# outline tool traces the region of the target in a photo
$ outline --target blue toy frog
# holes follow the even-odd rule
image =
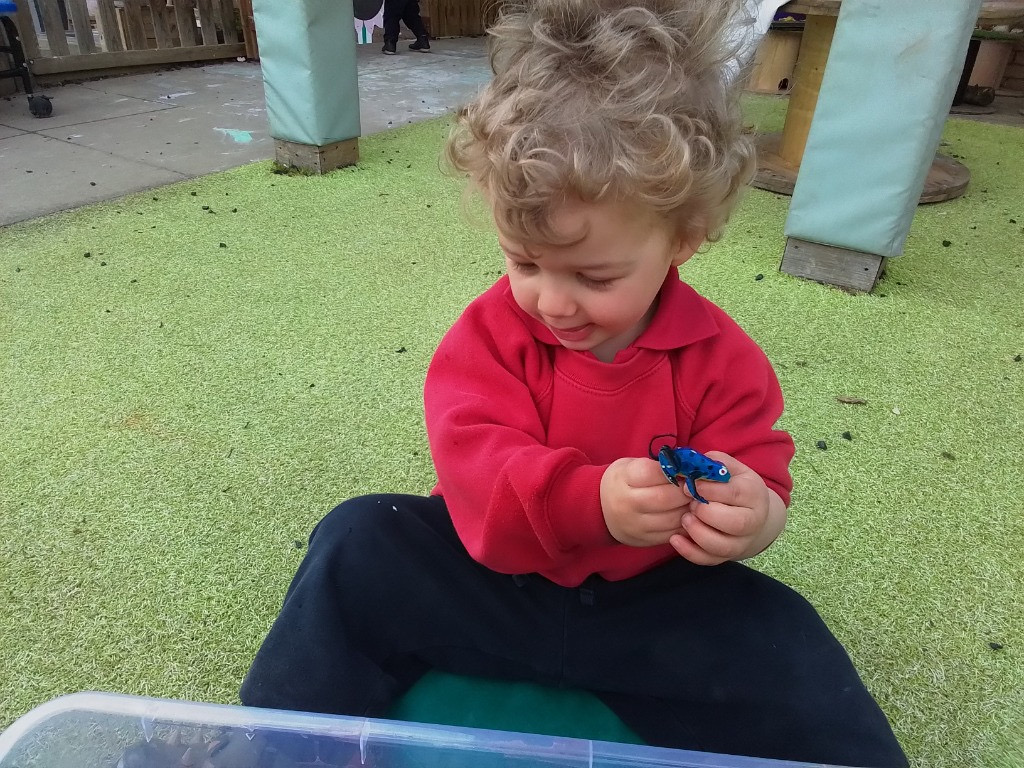
[[[725,465],[689,448],[681,447],[672,448],[668,445],[662,445],[657,456],[662,469],[671,484],[678,485],[681,477],[693,498],[702,503],[709,503],[696,490],[695,481],[699,479],[724,483],[730,481],[730,474]]]

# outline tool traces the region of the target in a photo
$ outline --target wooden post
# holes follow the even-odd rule
[[[358,138],[353,138],[321,146],[309,145],[275,138],[275,159],[279,165],[289,168],[295,168],[319,175],[344,167],[357,164],[359,159]]]
[[[820,93],[811,109],[817,112],[807,135],[799,115],[790,114],[780,155],[801,168],[801,180],[796,186],[784,230],[787,240],[780,270],[786,273],[856,291],[871,291],[880,277],[886,258],[900,255],[916,208],[927,190],[926,177],[946,160],[935,156],[944,122],[982,0],[928,0],[924,2],[893,3],[889,0],[861,0],[848,6],[833,37],[826,76],[798,80],[797,88],[808,82]],[[945,179],[954,189],[966,186],[955,165]],[[826,57],[811,49],[805,49],[812,69]],[[819,26],[815,41],[828,39]],[[802,141],[784,143],[793,136]]]
[[[259,61],[259,52],[255,24],[253,17],[252,0],[239,0],[239,8],[247,59],[255,61]]]
[[[422,5],[422,14],[430,19],[430,34],[435,37],[454,36],[471,36],[485,34],[486,26],[494,19],[499,0],[425,0]]]
[[[784,273],[818,282],[843,288],[853,292],[871,292],[883,272],[886,259],[876,254],[857,251],[829,245],[816,243],[789,236],[786,241],[785,249],[780,269]]]
[[[46,36],[49,50],[51,56],[66,56],[70,54],[70,49],[68,45],[65,31],[58,6],[57,0],[40,0],[39,6],[41,10],[42,22]]]
[[[127,50],[146,50],[147,46],[145,27],[143,17],[143,9],[142,0],[124,0],[122,19],[125,42]]]
[[[97,50],[94,39],[87,6],[85,0],[67,0],[67,4],[71,17],[80,54],[91,53]]]
[[[224,43],[238,43],[238,30],[236,24],[234,3],[230,0],[220,0],[219,4],[221,25]]]
[[[152,16],[154,35],[156,42],[156,46],[161,49],[173,47],[173,39],[170,31],[169,18],[169,11],[165,0],[150,0],[150,8]]]
[[[978,54],[969,78],[969,84],[999,89],[1004,78],[1007,68],[1014,53],[1015,45],[1015,40],[991,39],[981,39]]]
[[[278,0],[253,0],[254,20],[260,40],[262,74],[264,79],[268,121],[278,164],[320,174],[358,162],[358,137],[360,132],[356,40],[353,28],[354,9],[351,0],[299,0],[285,5]]]
[[[40,49],[32,17],[31,12],[26,2],[18,2],[16,5],[16,19],[22,46],[26,59],[31,61],[40,57]]]
[[[216,27],[213,0],[198,0],[198,8],[202,37],[202,45],[217,45]]]
[[[792,166],[799,167],[807,140],[838,18],[834,16],[808,16],[806,20],[803,41],[794,77],[795,82],[791,96],[779,149],[779,154],[783,160]]]
[[[758,46],[751,72],[744,89],[753,92],[775,94],[788,92],[793,88],[795,68],[803,34],[800,30],[782,30],[770,29]]]
[[[174,0],[174,9],[179,43],[180,47],[193,47],[199,45],[198,32],[195,19],[195,0]]]

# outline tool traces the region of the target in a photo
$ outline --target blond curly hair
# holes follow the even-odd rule
[[[469,176],[491,207],[499,228],[525,242],[559,243],[550,218],[559,202],[575,197],[585,202],[625,201],[648,208],[683,234],[717,239],[754,168],[754,146],[742,126],[731,67],[737,62],[736,28],[747,22],[742,0],[531,0],[520,5],[505,5],[489,31],[492,80],[473,102],[459,110],[445,153],[451,167]]]

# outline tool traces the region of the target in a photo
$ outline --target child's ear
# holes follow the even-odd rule
[[[677,267],[683,264],[692,257],[706,240],[706,235],[703,231],[694,229],[678,234],[673,247],[674,250],[671,265]]]

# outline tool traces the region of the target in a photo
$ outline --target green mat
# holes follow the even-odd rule
[[[426,674],[389,713],[388,718],[407,721],[545,734],[627,743],[644,744],[643,740],[618,719],[616,715],[594,696],[584,691],[552,688],[528,683],[478,679],[432,671]]]
[[[361,166],[322,177],[278,177],[263,163],[0,230],[0,614],[0,728],[45,699],[86,688],[214,702],[236,702],[238,684],[277,610],[313,524],[340,500],[370,491],[426,492],[434,482],[422,422],[421,386],[435,344],[466,303],[499,276],[501,262],[494,235],[459,216],[460,184],[439,174],[438,155],[446,125],[437,121],[363,139]],[[788,199],[755,190],[747,196],[722,241],[684,266],[685,279],[728,310],[760,342],[777,367],[789,405],[782,423],[796,438],[795,491],[788,531],[752,564],[796,587],[817,606],[851,654],[917,767],[1023,765],[1024,655],[1022,480],[1024,415],[1024,134],[1019,129],[952,120],[945,131],[946,148],[972,169],[972,184],[963,199],[919,209],[904,256],[892,262],[875,295],[855,296],[778,273]],[[780,128],[784,101],[753,97],[745,103],[750,121],[766,131]],[[489,699],[496,720],[518,705],[500,694]],[[427,708],[440,720],[463,692]],[[568,725],[539,710],[535,730]]]

